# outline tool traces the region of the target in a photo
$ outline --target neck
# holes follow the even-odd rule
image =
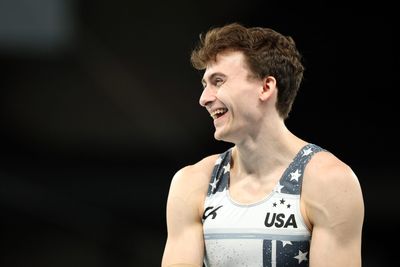
[[[257,178],[261,178],[267,174],[272,172],[278,168],[289,164],[297,153],[306,143],[306,142],[292,134],[287,128],[282,120],[276,120],[275,123],[270,123],[253,136],[247,138],[241,142],[236,144],[233,150],[232,158],[233,162],[233,167],[236,174],[242,176],[246,176],[250,175]]]

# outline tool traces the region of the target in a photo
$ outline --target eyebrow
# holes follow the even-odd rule
[[[207,78],[208,82],[209,81],[213,80],[216,76],[226,77],[226,75],[220,72],[216,72],[212,74]],[[203,85],[207,84],[206,79],[204,79],[204,77],[201,81],[201,82]]]

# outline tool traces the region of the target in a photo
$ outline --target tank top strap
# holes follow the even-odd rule
[[[230,165],[231,159],[232,148],[229,149],[220,155],[219,156],[215,163],[212,173],[208,189],[207,196],[209,196],[216,193],[217,192],[221,192],[228,188],[229,180]]]
[[[302,148],[297,154],[291,163],[285,171],[282,176],[277,187],[280,193],[285,193],[289,194],[300,195],[302,186],[303,178],[304,171],[308,163],[314,154],[321,151],[326,151],[326,150],[314,144],[309,143]]]

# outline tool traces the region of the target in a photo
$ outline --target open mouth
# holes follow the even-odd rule
[[[215,110],[210,114],[211,116],[214,120],[217,119],[225,114],[228,110],[229,109],[223,108],[219,108]]]

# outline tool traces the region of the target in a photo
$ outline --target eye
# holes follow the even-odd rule
[[[220,78],[216,78],[214,81],[214,84],[218,87],[220,87],[224,82],[224,80]]]

